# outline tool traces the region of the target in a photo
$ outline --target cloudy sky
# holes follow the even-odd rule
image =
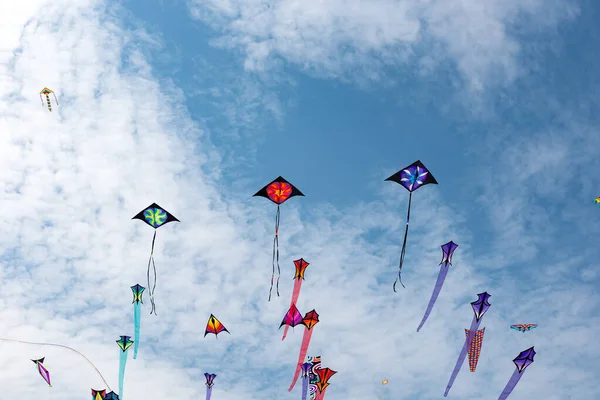
[[[1,2],[0,9],[0,221],[0,338],[69,345],[91,358],[113,390],[118,391],[119,335],[133,335],[132,284],[146,285],[146,267],[153,230],[132,216],[155,201],[180,219],[157,230],[157,316],[152,315],[145,293],[139,357],[127,364],[123,399],[191,399],[205,396],[204,372],[216,373],[213,400],[299,399],[300,385],[288,393],[303,333],[297,327],[283,343],[278,326],[289,306],[295,258],[310,261],[298,306],[303,314],[313,308],[321,315],[307,355],[321,355],[323,364],[338,372],[327,391],[327,400],[377,399],[387,378],[387,399],[441,399],[473,314],[469,303],[487,290],[492,306],[481,323],[486,329],[478,370],[470,374],[466,361],[448,398],[468,400],[497,398],[514,370],[513,357],[533,345],[538,354],[512,394],[512,399],[589,399],[600,397],[600,317],[598,220],[600,209],[592,200],[600,194],[599,73],[600,7],[591,0],[326,0],[162,0],[158,1],[24,0]],[[0,341],[0,399],[77,400],[107,386],[81,356],[62,348]],[[275,205],[252,194],[281,174],[305,193],[281,206],[280,246],[282,273],[279,296],[268,302]],[[385,178],[419,158],[440,182],[415,191],[403,277],[406,288],[392,291],[402,239],[408,192]],[[437,277],[442,244],[452,240],[459,245],[440,297],[424,329],[416,332]],[[211,312],[232,332],[203,338],[204,327]],[[44,86],[54,90],[60,103],[50,113],[37,95]],[[45,385],[30,360],[45,357],[54,387]],[[515,323],[538,323],[538,329],[522,334],[508,328]]]

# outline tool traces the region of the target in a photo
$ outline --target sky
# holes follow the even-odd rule
[[[180,219],[158,229],[154,254],[157,270],[156,315],[150,315],[148,292],[143,297],[139,358],[127,361],[123,399],[193,399],[206,393],[204,372],[216,373],[213,400],[298,399],[301,383],[288,393],[304,331],[297,326],[283,342],[278,327],[290,304],[295,259],[310,262],[297,306],[302,313],[315,309],[320,315],[307,352],[335,371],[326,399],[441,399],[472,319],[471,302],[487,290],[491,305],[480,325],[486,329],[476,373],[463,366],[448,397],[465,400],[498,398],[515,368],[512,359],[533,345],[537,354],[510,399],[589,399],[600,397],[598,236],[600,148],[598,51],[600,6],[591,0],[424,0],[163,0],[157,1],[25,0],[0,4],[0,338],[70,346],[88,357],[118,393],[119,335],[133,336],[132,284],[147,286],[146,269],[154,230],[132,217],[154,201]],[[85,359],[65,348],[0,341],[0,399],[76,400],[90,395],[90,389],[108,389]],[[281,174],[305,194],[281,205],[280,246],[280,297],[268,298],[276,205],[252,194]],[[406,287],[393,291],[404,230],[409,192],[385,178],[420,159],[440,183],[413,192],[410,229],[402,277]],[[424,328],[416,332],[435,284],[444,242],[458,243],[444,287]],[[211,312],[231,332],[202,337]],[[54,386],[45,385],[31,360],[44,357]],[[37,95],[46,86],[59,98],[51,113]],[[508,327],[520,323],[537,323],[538,328],[522,334]]]

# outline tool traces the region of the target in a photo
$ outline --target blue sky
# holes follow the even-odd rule
[[[464,365],[448,398],[496,399],[513,372],[512,358],[532,345],[538,353],[510,398],[594,398],[598,393],[598,275],[597,223],[599,184],[598,58],[594,45],[600,39],[599,8],[591,1],[494,0],[453,2],[404,0],[302,2],[283,0],[124,1],[106,3],[94,0],[23,1],[0,6],[0,127],[0,181],[3,187],[0,259],[0,337],[71,345],[92,360],[116,392],[118,385],[118,336],[133,334],[130,285],[146,283],[146,265],[152,230],[131,217],[154,201],[182,220],[159,229],[155,254],[158,272],[156,318],[144,304],[140,356],[126,365],[125,397],[186,399],[205,395],[203,372],[216,373],[213,400],[300,398],[300,387],[288,393],[303,332],[297,329],[282,343],[277,328],[289,305],[294,258],[310,261],[298,306],[302,314],[314,308],[321,315],[307,355],[322,355],[323,365],[338,371],[326,393],[329,400],[377,398],[386,377],[388,399],[440,399],[473,316],[469,304],[483,290],[492,294],[480,360],[475,374]],[[86,361],[65,349],[7,342],[0,345],[0,386],[7,398],[77,399],[105,386]],[[280,174],[306,193],[282,205],[280,297],[267,303],[275,206],[251,195]],[[419,158],[440,182],[415,192],[403,278],[406,288],[392,291],[403,234],[408,192],[383,179]],[[423,330],[416,332],[439,271],[440,245],[451,240],[459,244],[439,299]],[[202,331],[212,312],[232,333],[203,339]],[[47,388],[29,360],[45,357],[54,385]],[[50,114],[37,96],[45,85],[55,91],[60,103]],[[508,328],[513,323],[537,323],[540,327],[523,335]]]

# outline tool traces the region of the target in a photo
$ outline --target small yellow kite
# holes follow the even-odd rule
[[[53,91],[45,87],[40,93],[40,98],[43,106],[44,102],[43,104],[42,94],[44,94],[46,98],[47,106],[50,112],[52,112],[51,101],[49,96],[50,92],[55,98],[56,103],[57,105],[59,104],[57,99]]]

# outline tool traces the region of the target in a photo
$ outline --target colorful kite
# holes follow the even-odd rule
[[[440,292],[449,269],[452,264],[452,256],[458,245],[451,241],[441,246],[443,253],[442,259],[440,263],[440,269],[437,280],[428,305],[425,313],[417,329],[418,333],[422,327],[430,314]]]
[[[206,379],[206,383],[205,384],[207,388],[206,391],[206,396],[205,400],[210,400],[212,392],[212,388],[214,385],[214,380],[216,376],[216,374],[203,373]]]
[[[129,336],[120,336],[120,339],[116,341],[116,342],[121,350],[120,354],[119,377],[119,396],[121,400],[123,400],[123,392],[124,376],[127,359],[127,355],[129,347],[134,343],[131,341]]]
[[[44,94],[46,98],[47,106],[49,110],[49,112],[52,112],[51,101],[49,95],[50,94],[52,94],[55,98],[56,103],[57,105],[59,104],[57,99],[56,96],[53,91],[45,87],[40,93],[40,99],[42,103],[42,107],[44,103],[42,98],[42,94]]]
[[[49,371],[45,368],[43,364],[45,357],[42,358],[37,360],[32,360],[37,366],[38,371],[40,375],[46,382],[51,388],[52,386]]]
[[[306,356],[313,330],[312,329],[319,321],[319,315],[314,309],[306,313],[301,323],[305,326],[305,330],[299,354],[297,365],[293,379],[293,381],[287,391],[291,391],[294,387],[296,383],[299,376],[303,361]]]
[[[118,395],[115,393],[111,391],[112,392],[107,393],[105,397],[104,396],[104,400],[120,400]]]
[[[224,331],[228,333],[230,333],[220,321],[212,314],[211,314],[209,318],[207,323],[205,332],[204,337],[209,333],[215,334],[218,340],[218,334]]]
[[[511,393],[522,376],[522,374],[526,368],[534,362],[534,357],[536,353],[534,350],[534,346],[528,349],[521,352],[513,361],[516,367],[515,371],[506,385],[499,397],[498,400],[506,400]]]
[[[596,204],[600,204],[600,197],[598,197],[594,200]]]
[[[285,325],[287,330],[290,326],[293,327],[302,324],[303,319],[302,315],[297,308],[295,304],[291,304],[290,308],[284,317],[280,325],[279,329]],[[285,339],[285,333],[284,336]]]
[[[477,331],[469,348],[468,353],[469,363],[469,367],[471,372],[475,372],[478,361],[480,355],[485,328],[485,327]],[[465,329],[465,333],[468,338],[468,336],[470,331],[467,329]]]
[[[99,390],[91,389],[92,395],[92,400],[104,400],[106,395],[106,390]]]
[[[148,286],[150,289],[150,266],[153,265],[154,279],[154,284],[150,290],[149,288],[149,295],[151,303],[151,313],[156,314],[154,298],[154,292],[156,285],[156,267],[154,261],[153,254],[157,229],[167,223],[175,221],[180,222],[177,218],[155,203],[152,204],[137,214],[131,219],[138,219],[143,221],[153,228],[154,228],[154,235],[152,241],[151,251],[148,263],[147,272]]]
[[[293,261],[295,266],[294,285],[290,307],[290,311],[288,311],[288,315],[292,310],[292,306],[295,308],[300,292],[306,268],[311,264],[307,262],[302,258],[300,259]],[[288,330],[290,326],[294,327],[296,324],[292,325],[289,323],[285,323],[286,326],[283,333],[282,340],[283,341],[287,335]],[[297,312],[300,317],[299,323],[301,319],[301,315]]]
[[[308,373],[309,387],[309,393],[310,400],[316,400],[317,392],[318,389],[316,384],[317,384],[319,378],[316,372],[321,366],[321,356],[311,357],[309,356],[307,359],[311,366]]]
[[[63,348],[72,351],[76,353],[85,359],[95,370],[102,380],[106,386],[110,389],[108,384],[100,372],[90,360],[84,355],[80,352],[70,347],[64,345],[51,343],[32,342],[12,339],[4,338],[0,338],[0,341],[9,342],[39,346],[49,346]],[[42,364],[37,363],[38,360],[31,360],[38,365],[38,371],[40,371],[39,366]],[[49,380],[49,374],[48,377]]]
[[[140,331],[141,317],[141,306],[143,303],[142,296],[145,288],[138,284],[131,287],[133,294],[133,300],[132,304],[134,305],[134,346],[133,359],[136,360],[137,356],[139,344]]]
[[[430,184],[439,184],[426,167],[422,164],[420,160],[417,161],[394,174],[384,181],[392,181],[401,185],[409,191],[409,198],[408,207],[404,237],[400,258],[398,275],[393,286],[394,292],[396,292],[396,284],[399,280],[401,284],[404,288],[401,278],[401,273],[405,254],[408,231],[409,227],[410,213],[412,197],[412,193],[421,187]]]
[[[318,382],[316,384],[318,391],[316,398],[316,400],[323,400],[325,395],[326,389],[329,385],[329,379],[338,372],[334,371],[328,368],[320,368],[315,371],[319,378]]]
[[[524,333],[527,331],[529,331],[537,327],[537,324],[513,324],[515,325],[511,325],[510,328],[521,332]]]
[[[290,198],[296,196],[304,196],[304,194],[281,176],[280,176],[258,191],[253,197],[259,196],[267,198],[277,205],[277,209],[275,223],[275,234],[273,243],[272,268],[272,274],[271,285],[269,293],[269,302],[270,300],[274,280],[275,268],[275,264],[277,264],[278,275],[277,282],[277,295],[279,298],[279,293],[278,286],[280,277],[279,254],[279,245],[278,236],[280,217],[280,205],[282,204]]]
[[[475,336],[483,316],[487,311],[491,305],[488,301],[491,296],[488,292],[478,293],[478,300],[470,303],[474,312],[474,317],[464,344],[444,393],[444,397],[446,398],[458,374]]]

